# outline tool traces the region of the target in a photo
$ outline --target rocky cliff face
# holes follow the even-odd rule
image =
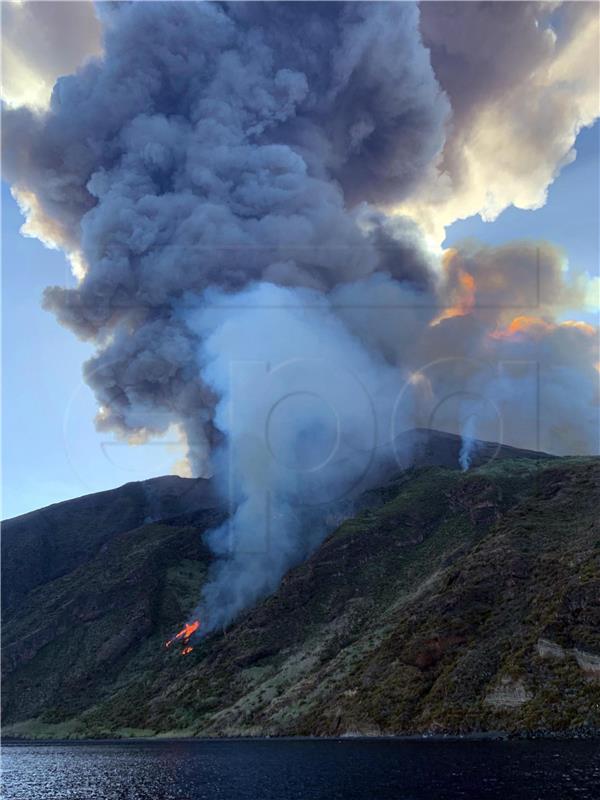
[[[30,590],[14,607],[3,630],[5,733],[36,736],[181,735],[239,735],[459,733],[481,731],[592,733],[600,728],[600,532],[597,511],[600,494],[599,459],[520,457],[495,460],[464,473],[441,466],[422,466],[405,471],[361,499],[362,512],[340,525],[310,558],[287,575],[278,590],[224,632],[200,639],[185,657],[177,645],[165,650],[163,643],[184,621],[197,600],[211,557],[202,544],[201,533],[223,518],[218,508],[201,508],[110,535],[88,558],[73,569]]]

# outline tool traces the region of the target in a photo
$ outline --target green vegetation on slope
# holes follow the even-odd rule
[[[188,657],[160,645],[193,608],[210,561],[199,534],[214,521],[215,511],[189,525],[153,524],[119,536],[83,567],[29,594],[22,614],[5,626],[5,720],[8,734],[41,736],[178,735],[240,735],[458,733],[499,730],[516,732],[591,732],[600,730],[600,528],[597,517],[600,465],[596,458],[499,460],[465,473],[433,466],[409,470],[384,488],[369,494],[368,507],[334,531],[309,559],[286,575],[278,591],[241,617],[228,631],[202,639]]]

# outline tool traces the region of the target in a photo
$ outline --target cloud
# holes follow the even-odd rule
[[[511,204],[522,209],[537,209],[545,203],[547,190],[562,168],[576,157],[574,143],[580,128],[591,125],[600,113],[599,17],[597,3],[509,3],[489,2],[479,3],[427,2],[421,4],[421,31],[437,78],[452,104],[452,118],[442,156],[431,166],[421,186],[399,209],[417,219],[435,241],[443,241],[445,227],[456,220],[478,214],[490,221]]]
[[[408,453],[394,451],[395,436],[410,427],[432,427],[462,433],[464,444],[460,465],[468,469],[473,442],[478,438],[563,454],[597,452],[599,443],[598,329],[589,324],[559,319],[566,308],[581,301],[587,289],[585,281],[569,282],[560,251],[548,244],[523,242],[492,248],[474,244],[446,255],[443,279],[436,291],[420,291],[381,272],[326,292],[259,283],[234,294],[212,290],[184,317],[198,335],[200,371],[217,398],[214,425],[227,436],[213,454],[231,506],[232,518],[209,536],[218,559],[205,586],[199,612],[208,630],[226,623],[258,597],[273,591],[289,566],[305,558],[338,520],[357,493],[381,480],[381,469],[410,460]],[[461,302],[465,284],[469,290],[469,303]]]
[[[400,197],[413,184],[416,172],[440,147],[447,104],[438,87],[418,35],[418,16],[413,5],[325,4],[308,8],[284,5],[268,10],[260,4],[224,6],[204,3],[138,3],[98,7],[105,29],[103,55],[56,82],[49,109],[42,115],[24,107],[4,111],[3,171],[27,215],[26,232],[66,251],[81,280],[76,289],[50,287],[44,305],[79,336],[96,342],[100,352],[86,369],[104,412],[99,422],[129,437],[164,429],[174,415],[182,416],[196,470],[206,470],[211,414],[199,411],[211,398],[188,356],[195,340],[178,312],[183,302],[191,303],[210,285],[233,291],[266,278],[281,284],[327,289],[386,268],[397,278],[426,288],[431,281],[429,260],[421,253],[419,232],[401,220],[389,223],[379,213],[347,201],[345,190],[366,200],[395,189]],[[367,55],[374,39],[381,40],[377,64]],[[166,421],[157,428],[156,409],[163,409]],[[161,351],[163,341],[171,344],[168,359]],[[209,428],[200,437],[201,419]]]
[[[3,2],[1,10],[2,18],[2,98],[12,106],[27,105],[39,110],[47,107],[53,86],[58,77],[72,72],[90,57],[97,56],[101,51],[101,25],[94,12],[94,5],[88,0],[74,2],[54,0],[28,0],[24,2]]]

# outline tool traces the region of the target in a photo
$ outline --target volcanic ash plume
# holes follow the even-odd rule
[[[286,570],[316,547],[347,502],[376,479],[378,467],[396,457],[393,442],[398,432],[413,426],[430,426],[557,451],[590,451],[597,414],[597,342],[593,328],[557,320],[556,315],[584,303],[590,287],[568,278],[561,255],[546,243],[447,251],[442,262],[428,251],[416,223],[388,211],[409,198],[438,162],[454,112],[434,73],[420,37],[418,8],[408,3],[232,3],[135,3],[98,5],[104,31],[103,55],[56,84],[48,112],[39,115],[26,108],[7,110],[4,117],[4,172],[27,216],[27,232],[66,252],[77,276],[76,288],[49,287],[44,302],[62,324],[96,345],[97,353],[83,368],[99,403],[98,427],[137,442],[176,426],[185,438],[190,469],[196,476],[216,472],[232,508],[229,523],[209,535],[218,558],[201,603],[202,630],[224,624],[258,597],[274,589]],[[523,410],[524,397],[530,398],[537,427]]]

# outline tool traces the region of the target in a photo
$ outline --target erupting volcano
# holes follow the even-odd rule
[[[181,651],[181,655],[186,655],[192,652],[193,648],[189,643],[191,637],[200,627],[200,620],[194,620],[193,622],[187,623],[184,626],[173,638],[165,642],[165,647],[168,648],[176,642],[180,642],[184,645]]]
[[[538,210],[561,170],[575,158],[578,132],[597,118],[597,13],[589,3],[380,3],[97,2],[92,5],[102,32],[99,53],[57,80],[46,109],[6,104],[2,119],[2,174],[27,219],[23,232],[66,254],[74,277],[45,289],[43,305],[91,349],[83,377],[93,392],[99,436],[134,445],[158,444],[147,453],[178,451],[178,460],[166,468],[176,474],[210,478],[229,516],[201,535],[215,557],[197,596],[205,633],[220,630],[277,588],[287,572],[314,552],[336,524],[338,501],[351,505],[393,463],[410,464],[411,452],[397,452],[398,433],[431,427],[463,437],[462,466],[469,467],[475,440],[561,454],[596,452],[598,419],[597,259],[580,257],[583,222],[569,245],[554,224],[535,226],[536,238],[505,241],[503,232],[524,228],[501,223],[487,243],[450,228],[461,219],[492,223],[504,209]],[[576,193],[578,219],[589,210],[592,189]],[[3,3],[16,16],[47,4]],[[93,437],[101,476],[107,470],[101,439]],[[143,475],[165,462],[138,460]],[[173,639],[186,649],[189,626]],[[86,447],[77,445],[88,470]]]

